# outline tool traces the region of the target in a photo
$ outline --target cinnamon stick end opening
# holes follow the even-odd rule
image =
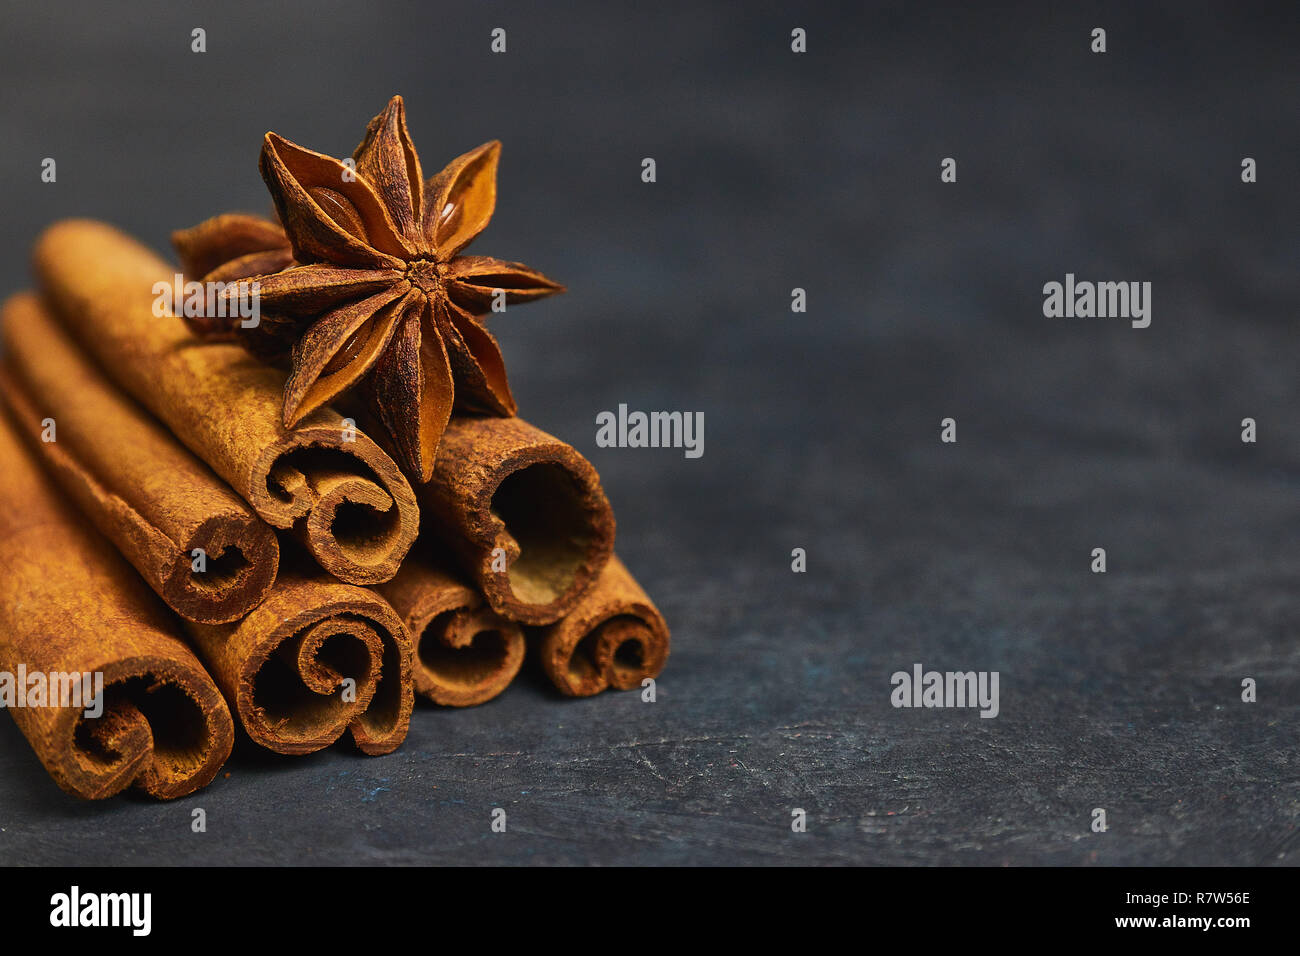
[[[492,608],[506,618],[534,625],[552,624],[570,611],[592,588],[614,549],[614,518],[595,471],[580,455],[566,446],[560,446],[554,457],[523,461],[522,466],[507,470],[490,495],[490,512],[500,525],[493,551],[487,555],[477,577]],[[495,548],[503,548],[507,562],[506,571],[500,571],[500,554]]]
[[[279,565],[279,544],[273,530],[255,518],[235,519],[217,517],[208,522],[182,546],[162,585],[161,595],[171,608],[188,620],[203,624],[220,624],[238,620],[262,603],[275,581]]]
[[[521,668],[525,654],[525,639],[522,627],[503,618],[486,608],[474,611],[458,608],[439,613],[417,633],[415,679],[417,692],[437,704],[458,707],[476,706],[495,698],[511,683]]]
[[[110,797],[131,784],[157,799],[172,799],[190,794],[210,783],[231,753],[234,740],[233,723],[226,704],[205,674],[195,673],[177,661],[124,661],[105,675],[101,714],[92,717],[70,709],[64,719],[71,745],[60,750],[61,766],[53,774],[63,788],[87,800]]]

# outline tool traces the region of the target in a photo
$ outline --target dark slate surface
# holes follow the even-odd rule
[[[619,551],[669,618],[676,643],[654,705],[630,693],[566,702],[529,674],[493,704],[462,713],[419,707],[403,751],[373,760],[339,749],[302,759],[273,758],[243,743],[210,789],[167,806],[130,797],[84,806],[56,790],[9,719],[0,720],[0,863],[660,863],[1287,864],[1300,856],[1297,450],[1297,29],[1293,12],[1170,4],[1139,18],[1124,7],[983,14],[880,5],[845,21],[827,6],[561,5],[578,13],[547,17],[538,5],[363,4],[247,5],[234,16],[159,1],[123,15],[89,2],[10,9],[1,48],[4,290],[23,286],[28,243],[47,221],[69,214],[105,217],[153,242],[218,210],[267,207],[254,159],[266,128],[333,154],[347,153],[391,92],[405,93],[412,131],[429,167],[492,136],[505,140],[499,213],[474,250],[523,260],[570,285],[568,296],[523,308],[496,322],[523,414],[572,442],[598,466],[620,519]],[[1001,714],[891,708],[889,674],[912,665],[1001,672]],[[706,454],[595,448],[594,415],[618,406],[705,412]],[[1041,286],[1065,276],[1153,282],[1153,325],[1041,316]],[[1091,27],[1108,28],[1109,53],[1088,53]],[[808,28],[810,53],[789,53],[791,27]],[[493,26],[508,28],[508,54],[487,53]],[[943,156],[959,159],[959,183],[938,182]],[[1241,157],[1258,159],[1260,183],[1239,182]],[[58,159],[58,184],[37,181],[43,156]],[[793,286],[809,290],[808,314],[788,311]],[[191,27],[208,29],[208,53],[189,53]],[[959,420],[958,444],[938,442],[944,416]],[[1089,573],[1090,551],[1107,548],[1109,573]],[[1239,442],[1244,416],[1258,419],[1259,443]],[[1258,680],[1259,703],[1240,702],[1241,678]],[[808,549],[808,573],[790,572],[791,548]],[[508,810],[508,833],[489,832],[492,808]],[[657,158],[658,183],[639,182],[644,156]],[[1092,808],[1106,807],[1110,831],[1090,832]],[[190,833],[192,808],[207,810],[208,834]],[[808,833],[790,832],[793,807],[809,811]]]

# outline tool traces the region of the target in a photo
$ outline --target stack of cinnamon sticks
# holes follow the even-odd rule
[[[255,744],[283,754],[313,753],[347,735],[364,754],[390,754],[406,737],[417,695],[450,708],[482,704],[504,691],[530,653],[560,692],[576,696],[639,687],[665,664],[670,638],[662,616],[613,552],[614,518],[595,471],[576,450],[517,417],[452,415],[441,438],[428,480],[405,473],[387,437],[324,404],[287,427],[281,412],[287,374],[231,341],[202,341],[173,313],[157,308],[157,286],[173,282],[174,267],[123,233],[99,222],[66,220],[47,229],[35,247],[38,292],[14,295],[3,305],[0,434],[0,696],[56,783],[79,797],[104,798],[133,785],[160,799],[188,794],[212,781],[232,750],[236,723]],[[102,675],[102,691],[92,702],[62,693],[20,700],[33,687],[2,676]]]

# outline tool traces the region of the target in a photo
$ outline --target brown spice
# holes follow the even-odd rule
[[[482,704],[500,694],[516,676],[525,658],[525,640],[522,627],[499,616],[487,606],[481,594],[447,569],[412,554],[394,579],[375,588],[392,605],[411,633],[414,647],[414,675],[416,692],[437,704],[460,707]]]
[[[342,417],[329,408],[320,408],[289,430],[279,421],[284,375],[260,363],[233,344],[197,342],[178,321],[153,315],[154,283],[171,281],[172,269],[150,251],[108,225],[84,220],[67,220],[49,227],[38,242],[34,261],[50,303],[62,321],[120,387],[161,419],[176,437],[231,485],[269,525],[292,530],[321,566],[344,581],[365,584],[391,579],[416,536],[419,514],[410,486],[393,461],[361,431],[350,431]]]
[[[12,296],[0,314],[5,355],[0,390],[13,411],[15,424],[64,492],[135,567],[148,584],[172,609],[188,619],[213,624],[238,619],[261,602],[276,577],[280,551],[274,532],[223,482],[133,402],[114,389],[78,351],[34,294]],[[53,419],[55,441],[43,441],[44,420]],[[205,570],[194,571],[194,549],[203,549]]]
[[[544,671],[561,692],[570,696],[591,696],[610,687],[622,690],[637,688],[645,678],[657,677],[665,664],[670,650],[670,635],[663,617],[619,559],[615,555],[605,568],[597,585],[567,617],[536,634],[536,650]]]
[[[446,429],[431,481],[416,489],[433,535],[445,542],[461,566],[483,592],[491,608],[508,619],[537,625],[551,623],[566,615],[593,586],[613,551],[615,520],[594,469],[575,449],[518,418],[454,417]]]
[[[233,723],[222,697],[191,650],[174,634],[175,621],[108,542],[86,527],[84,519],[58,499],[6,414],[0,411],[0,446],[4,451],[4,467],[0,469],[0,649],[0,671],[15,675],[21,666],[29,673],[103,674],[103,712],[99,718],[84,717],[85,705],[12,707],[10,712],[50,775],[65,791],[90,800],[108,797],[132,785],[161,800],[187,795],[211,782],[233,747]]]
[[[495,206],[499,142],[489,142],[458,157],[426,183],[406,127],[403,100],[396,95],[369,126],[350,166],[268,132],[258,165],[285,231],[282,246],[273,246],[274,224],[244,216],[222,216],[173,237],[188,272],[223,281],[258,276],[261,300],[269,319],[242,337],[256,354],[272,361],[287,352],[292,370],[284,389],[283,420],[287,427],[365,379],[367,395],[407,471],[425,481],[430,477],[439,439],[455,404],[458,408],[508,416],[516,412],[499,346],[481,321],[499,291],[504,302],[525,302],[563,291],[563,287],[523,264],[461,253],[489,223]],[[198,334],[227,336],[235,328],[205,318],[190,324]],[[273,275],[287,252],[297,264]]]
[[[407,736],[413,703],[410,636],[392,608],[372,591],[335,581],[324,574],[284,571],[266,601],[239,622],[218,626],[190,625],[188,630],[202,657],[248,735],[256,743],[275,752],[299,755],[320,751],[349,731],[361,752],[374,755],[393,752]]]
[[[278,224],[257,216],[235,213],[216,216],[191,229],[173,232],[172,242],[180,258],[183,272],[188,278],[227,282],[279,271],[293,264],[293,255],[283,230]],[[237,326],[226,317],[208,316],[187,316],[186,321],[196,333],[205,337],[218,336],[233,339],[237,337]]]

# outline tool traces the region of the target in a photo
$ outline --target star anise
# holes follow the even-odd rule
[[[268,360],[288,357],[290,368],[282,414],[287,427],[360,382],[408,471],[428,481],[440,438],[454,407],[508,416],[516,412],[499,346],[480,320],[496,300],[524,302],[563,291],[563,287],[523,264],[460,253],[486,227],[494,210],[500,142],[489,142],[457,158],[426,183],[406,127],[402,98],[395,95],[369,126],[353,157],[355,168],[268,132],[258,163],[282,225],[244,214],[220,216],[173,236],[187,274],[209,281],[258,280],[260,321],[256,329],[240,330],[239,319],[188,319],[194,332],[211,337],[238,334],[251,351]]]

